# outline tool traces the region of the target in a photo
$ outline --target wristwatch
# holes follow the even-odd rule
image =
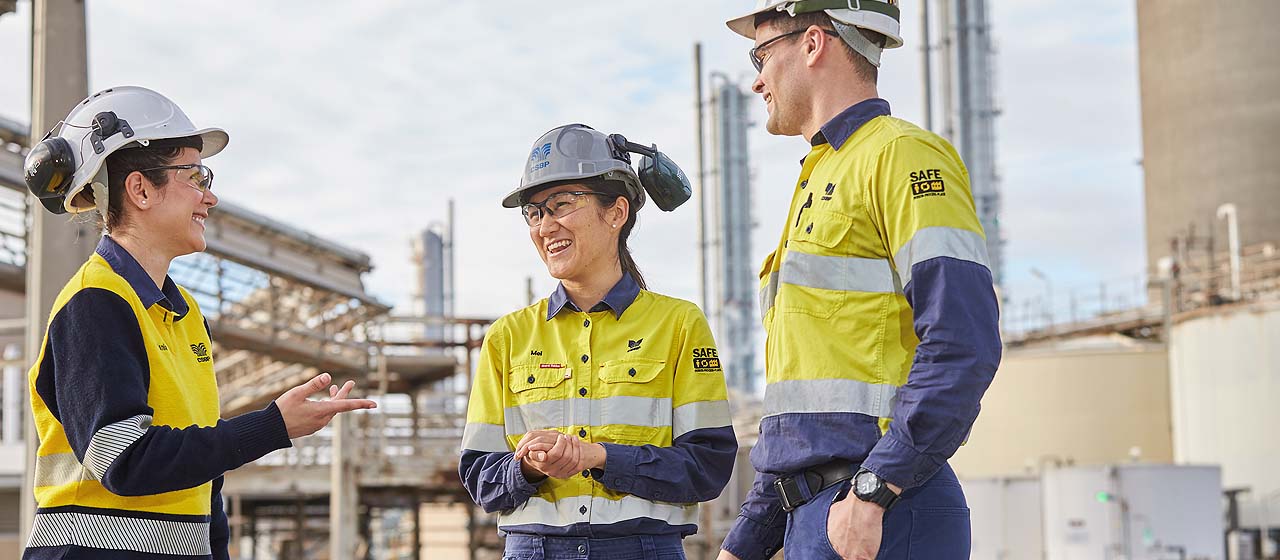
[[[853,492],[856,497],[864,501],[873,503],[882,506],[886,511],[899,501],[899,495],[889,488],[887,484],[876,474],[866,469],[860,469],[853,478]]]

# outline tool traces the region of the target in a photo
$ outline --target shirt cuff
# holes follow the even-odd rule
[[[600,443],[606,448],[606,460],[602,473],[592,473],[607,488],[620,492],[633,493],[636,478],[635,474],[639,448],[634,446],[609,443]]]
[[[236,447],[239,451],[242,464],[252,462],[273,451],[292,446],[285,423],[276,403],[272,402],[264,409],[244,414],[226,421],[232,428],[238,442]]]
[[[505,484],[509,493],[515,498],[515,503],[520,503],[537,493],[537,485],[544,481],[533,483],[527,480],[522,471],[519,461],[514,459],[514,453],[507,453]]]
[[[916,487],[927,481],[941,468],[942,464],[936,461],[932,456],[918,452],[911,447],[900,442],[889,434],[885,434],[874,447],[866,460],[862,463],[861,467],[875,474],[883,480],[905,489]]]
[[[783,539],[785,528],[778,528],[760,524],[748,517],[740,515],[726,537],[721,547],[741,560],[766,560],[773,557],[778,551]]]

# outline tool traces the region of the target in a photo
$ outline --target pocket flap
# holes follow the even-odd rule
[[[808,212],[804,215],[805,220],[801,222],[798,232],[794,235],[794,240],[802,242],[810,242],[826,248],[834,248],[842,242],[852,229],[852,219],[845,215],[833,212],[818,210]]]
[[[631,358],[610,361],[602,365],[598,376],[600,380],[606,383],[647,383],[654,380],[664,368],[665,364],[664,360],[640,358]]]
[[[514,394],[533,389],[556,387],[571,375],[572,370],[568,366],[556,368],[543,366],[558,364],[517,365],[509,374],[509,388]]]

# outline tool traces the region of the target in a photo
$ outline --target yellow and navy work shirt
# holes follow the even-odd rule
[[[766,392],[759,440],[750,457],[758,474],[756,484],[723,547],[744,560],[767,558],[782,544],[785,522],[772,481],[834,460],[860,465],[899,487],[912,488],[930,479],[958,448],[978,414],[980,399],[992,380],[1000,358],[997,304],[987,258],[985,237],[975,211],[967,171],[953,147],[939,136],[889,115],[889,104],[872,98],[848,108],[821,128],[802,164],[782,236],[775,251],[767,257],[760,273],[761,306],[766,334]]]
[[[110,237],[103,237],[95,253],[70,280],[55,301],[40,356],[28,374],[32,409],[39,439],[35,471],[35,495],[38,507],[24,559],[91,558],[109,560],[227,559],[228,530],[220,493],[223,473],[291,443],[276,405],[226,421],[219,420],[219,403],[208,328],[194,299],[167,276],[159,289],[134,258]]]
[[[561,284],[550,298],[498,319],[487,332],[471,394],[459,473],[473,500],[488,512],[501,512],[499,530],[505,533],[605,538],[641,534],[693,534],[697,531],[696,503],[718,497],[730,476],[737,446],[732,428],[723,374],[712,335],[702,312],[694,304],[642,290],[627,273],[600,303],[584,313],[570,301]],[[606,466],[561,480],[548,478],[535,485],[526,480],[512,452],[527,431],[550,429],[607,447]]]

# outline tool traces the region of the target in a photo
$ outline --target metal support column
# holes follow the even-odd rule
[[[40,138],[88,94],[85,7],[83,0],[46,1],[34,0],[32,4],[31,63],[31,139]],[[33,201],[29,206],[31,210],[26,273],[26,358],[31,361],[38,355],[49,312],[60,289],[84,261],[95,246],[96,237],[89,227],[72,225],[65,216],[55,216],[44,212],[42,205]],[[25,423],[27,456],[21,505],[20,539],[23,543],[29,534],[35,511],[33,481],[37,437],[33,422],[29,419]]]

